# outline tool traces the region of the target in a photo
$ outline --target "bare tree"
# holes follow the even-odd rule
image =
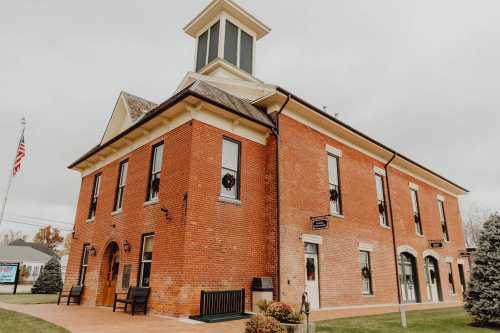
[[[480,232],[484,223],[494,212],[494,210],[481,204],[477,202],[468,202],[462,205],[461,214],[463,222],[465,235],[465,239],[468,247],[476,247],[478,243],[479,237]]]
[[[28,236],[24,234],[20,231],[16,231],[10,230],[0,234],[0,247],[2,246],[6,246],[13,241],[19,239],[26,240]]]

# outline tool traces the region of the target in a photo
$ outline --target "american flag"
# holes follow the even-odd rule
[[[24,130],[21,136],[21,137],[16,155],[16,156],[13,169],[13,176],[15,176],[20,170],[21,166],[21,162],[22,160],[25,156],[25,147],[24,134]]]

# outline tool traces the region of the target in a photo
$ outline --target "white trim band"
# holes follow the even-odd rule
[[[300,237],[304,243],[311,243],[321,245],[322,243],[322,236],[307,234],[302,234],[302,236]]]
[[[325,145],[325,149],[328,153],[338,157],[342,157],[342,151],[339,149],[334,147],[327,144]]]
[[[373,170],[375,174],[381,175],[382,176],[386,176],[386,171],[383,169],[379,167],[375,166],[374,166]]]
[[[417,191],[419,190],[419,186],[416,184],[412,182],[409,182],[409,188],[414,190]]]

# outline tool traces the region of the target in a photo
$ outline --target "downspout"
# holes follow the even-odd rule
[[[404,305],[402,301],[402,291],[401,291],[398,263],[398,258],[396,240],[395,227],[393,211],[391,197],[390,185],[388,168],[395,158],[398,156],[396,152],[393,152],[393,156],[391,158],[384,166],[385,174],[386,174],[387,190],[388,197],[391,226],[393,246],[395,265],[396,282],[398,294],[398,303],[400,312],[401,324],[402,328],[407,328],[407,323],[405,310]]]
[[[275,162],[276,182],[276,231],[277,261],[276,265],[277,287],[277,299],[279,302],[281,293],[280,272],[280,255],[281,251],[280,236],[280,176],[279,178],[280,172],[280,129],[279,116],[286,106],[290,100],[291,96],[292,95],[288,94],[286,100],[280,108],[276,113],[275,123],[276,127],[272,131],[276,138]]]

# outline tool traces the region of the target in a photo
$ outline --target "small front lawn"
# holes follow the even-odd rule
[[[339,319],[317,322],[317,332],[347,333],[485,333],[494,332],[499,333],[500,329],[486,328],[482,328],[471,326],[472,318],[461,308],[447,308],[443,309],[411,311],[407,311],[408,329],[405,330],[400,327],[400,320],[399,313],[395,313],[380,315]]]
[[[69,333],[69,331],[61,327],[40,319],[27,315],[8,310],[0,309],[0,333],[23,333],[27,332],[34,333]]]
[[[18,304],[42,304],[57,303],[58,298],[58,294],[15,294],[17,295],[9,294],[0,294],[0,302]]]

